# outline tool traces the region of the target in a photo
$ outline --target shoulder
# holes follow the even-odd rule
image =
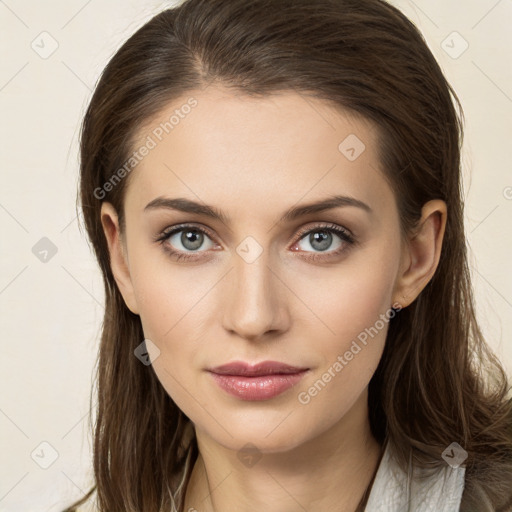
[[[465,481],[465,467],[461,466],[456,468],[446,465],[434,471],[427,472],[421,468],[410,465],[407,472],[403,471],[394,458],[391,445],[387,444],[374,480],[368,500],[365,512],[425,512],[434,510],[438,512],[459,512]]]

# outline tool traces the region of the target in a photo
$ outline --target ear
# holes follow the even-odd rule
[[[393,303],[399,303],[403,309],[413,302],[428,283],[436,271],[439,262],[447,217],[447,207],[444,201],[435,199],[428,202],[423,206],[421,218],[415,231],[403,245],[400,270],[396,281],[393,296]]]
[[[125,245],[121,236],[117,212],[111,203],[103,202],[100,215],[103,228],[107,240],[110,256],[110,263],[112,272],[119,289],[127,306],[133,314],[139,314],[129,269]]]

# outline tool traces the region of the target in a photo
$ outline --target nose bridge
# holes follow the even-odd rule
[[[233,270],[230,274],[229,285],[226,291],[229,295],[224,313],[224,325],[226,329],[237,332],[241,337],[250,338],[257,338],[272,330],[279,330],[284,328],[285,315],[282,290],[279,290],[280,282],[272,269],[268,250],[258,249],[253,241],[249,240],[246,244],[241,243],[233,257]]]

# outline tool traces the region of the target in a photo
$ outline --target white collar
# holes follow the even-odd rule
[[[446,464],[431,476],[426,476],[422,479],[418,478],[423,474],[421,468],[409,466],[409,475],[401,470],[393,456],[390,443],[386,443],[386,447],[376,474],[364,512],[459,512],[463,489],[464,489],[465,467],[461,466],[454,468]]]

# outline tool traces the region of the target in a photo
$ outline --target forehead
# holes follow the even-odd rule
[[[284,92],[263,97],[253,97],[210,85],[204,91],[193,91],[168,105],[138,131],[134,150],[145,144],[152,147],[132,171],[126,198],[136,210],[143,210],[145,205],[157,196],[167,195],[191,198],[219,206],[230,205],[236,215],[254,207],[279,208],[274,213],[282,212],[283,204],[289,205],[303,199],[308,201],[334,194],[344,194],[385,207],[392,195],[380,167],[377,151],[378,135],[376,127],[370,122],[350,112],[335,108],[332,104],[295,92]]]

